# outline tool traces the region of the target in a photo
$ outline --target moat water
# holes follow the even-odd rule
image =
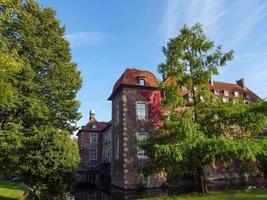
[[[188,186],[168,188],[146,189],[133,190],[125,191],[115,188],[98,189],[92,185],[83,183],[85,184],[79,184],[76,188],[74,193],[74,197],[70,199],[81,200],[132,200],[151,197],[170,195],[176,195],[189,193],[194,191],[194,186]],[[240,189],[267,188],[267,179],[261,178],[255,178],[247,180],[237,180],[217,181],[209,183],[209,190],[212,191],[233,190]]]

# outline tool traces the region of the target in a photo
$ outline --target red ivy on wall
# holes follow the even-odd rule
[[[151,125],[156,128],[159,128],[163,126],[162,115],[160,108],[162,96],[160,91],[154,91],[146,90],[142,90],[142,92],[141,92],[144,97],[146,97],[147,106],[148,110],[148,120]]]
[[[218,173],[224,173],[228,171],[226,170],[229,170],[235,173],[239,173],[245,171],[254,171],[259,169],[260,167],[261,169],[261,165],[260,161],[251,162],[239,161],[234,161],[228,169],[227,168],[224,163],[224,162],[220,160],[216,162],[215,167]]]

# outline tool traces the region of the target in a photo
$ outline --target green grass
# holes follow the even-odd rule
[[[27,187],[24,185],[19,183],[8,181],[0,181],[0,200],[17,200],[22,196],[23,192],[27,190]]]
[[[184,195],[170,196],[166,196],[153,198],[149,198],[149,200],[267,200],[267,189],[254,189],[252,190],[233,191],[219,192],[211,192],[208,194],[203,194],[193,193]]]

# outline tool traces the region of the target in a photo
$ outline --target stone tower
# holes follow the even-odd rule
[[[140,174],[139,169],[147,163],[148,159],[144,151],[136,146],[136,141],[148,138],[154,131],[154,127],[151,122],[154,117],[155,113],[152,113],[153,104],[157,96],[160,99],[160,91],[158,88],[158,83],[156,78],[151,72],[139,70],[132,68],[126,70],[115,84],[111,95],[108,99],[112,101],[112,145],[111,168],[111,179],[112,185],[125,189],[133,189],[141,187],[160,187],[166,178],[158,175],[144,175]]]

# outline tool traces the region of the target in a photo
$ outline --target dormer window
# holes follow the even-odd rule
[[[225,96],[229,96],[229,94],[228,90],[224,90],[224,94]]]
[[[94,130],[96,127],[95,123],[92,127]]]
[[[214,94],[219,95],[219,90],[215,89],[214,90]]]
[[[139,85],[144,86],[145,86],[145,78],[143,77],[138,77],[139,83]]]

